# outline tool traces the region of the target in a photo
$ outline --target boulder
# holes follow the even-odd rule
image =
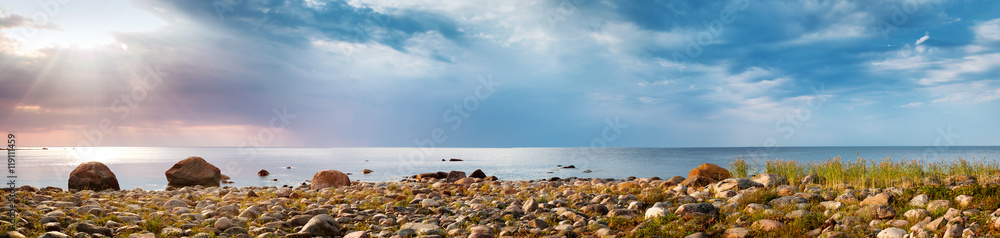
[[[310,189],[317,190],[325,188],[345,186],[349,186],[351,184],[350,179],[346,174],[337,170],[324,170],[316,173],[313,177],[310,184]]]
[[[761,184],[769,188],[773,188],[782,185],[787,185],[789,184],[787,180],[784,176],[776,174],[764,173],[766,174],[761,174],[754,177],[753,181]]]
[[[422,180],[427,178],[431,178],[440,179],[439,174],[437,173],[423,173],[416,175],[415,179],[416,178],[418,180]]]
[[[263,170],[260,170],[257,174],[262,177],[267,176],[270,174],[267,170],[261,169]]]
[[[907,237],[907,232],[904,230],[899,228],[891,227],[885,229],[878,233],[876,237],[879,238],[902,238]]]
[[[374,172],[373,170],[369,169],[363,169],[362,173],[365,174],[370,174]]]
[[[206,161],[200,157],[192,156],[178,162],[165,172],[168,182],[168,186],[173,187],[180,187],[201,185],[207,187],[214,186],[219,187],[222,179],[220,169]]]
[[[679,184],[686,186],[687,187],[702,187],[710,184],[716,181],[718,181],[707,177],[703,177],[698,175],[692,175],[694,176],[690,176]]]
[[[881,193],[865,198],[860,204],[861,206],[872,205],[891,205],[894,201],[895,196],[891,193],[887,193],[883,192],[885,193]]]
[[[667,184],[671,186],[679,184],[685,180],[685,178],[680,176],[674,176],[667,180]]]
[[[487,177],[484,172],[480,169],[476,169],[469,177],[474,178],[481,178],[483,179]]]
[[[781,222],[773,220],[767,219],[762,219],[753,223],[751,226],[752,229],[760,231],[766,231],[764,232],[777,230],[785,226],[785,224]]]
[[[684,204],[678,207],[674,213],[683,217],[687,217],[692,215],[697,216],[703,216],[716,217],[719,212],[716,207],[709,203],[687,203],[689,204]]]
[[[727,170],[717,165],[709,163],[704,163],[689,172],[688,177],[695,176],[700,176],[711,179],[715,181],[720,181],[724,179],[731,178],[733,177],[731,173]]]
[[[94,161],[86,162],[81,164],[71,172],[68,181],[68,189],[103,191],[107,189],[120,190],[118,181],[115,175],[107,166],[102,163]]]
[[[464,160],[456,158],[452,158],[448,160],[452,162],[457,162],[464,161]]]
[[[313,217],[303,226],[300,232],[303,233],[308,233],[314,236],[337,236],[341,235],[341,230],[338,222],[334,218],[329,215],[325,214],[321,214]]]
[[[464,171],[452,171],[448,173],[446,182],[452,183],[459,180],[460,179],[467,177]]]

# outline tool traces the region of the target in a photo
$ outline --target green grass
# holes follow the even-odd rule
[[[961,158],[951,161],[927,162],[919,160],[904,160],[894,161],[889,157],[879,160],[860,157],[853,161],[846,161],[839,156],[825,161],[805,163],[782,160],[769,160],[765,162],[765,172],[782,175],[794,184],[807,174],[815,174],[823,178],[829,184],[845,184],[860,188],[875,187],[912,187],[920,184],[926,177],[936,177],[942,179],[956,175],[967,175],[982,178],[992,177],[1000,171],[1000,166],[997,162],[969,161]],[[738,177],[752,169],[742,157],[737,157],[730,165],[731,172]]]
[[[750,165],[743,158],[741,154],[733,161],[729,165],[729,169],[733,176],[737,178],[745,178],[749,175],[748,173],[750,169]]]

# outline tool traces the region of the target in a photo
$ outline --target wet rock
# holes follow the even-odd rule
[[[465,173],[466,172],[458,171],[452,171],[448,173],[446,181],[449,183],[452,183],[459,180],[460,179],[465,178],[467,177]]]
[[[370,174],[374,172],[373,170],[369,169],[363,169],[362,172],[364,174]]]
[[[262,177],[267,176],[270,174],[267,170],[263,169],[259,170],[257,174],[259,175],[258,176]]]

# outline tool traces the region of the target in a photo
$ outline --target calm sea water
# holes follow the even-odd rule
[[[1000,146],[945,147],[823,147],[741,148],[606,148],[602,149],[580,148],[441,148],[431,149],[409,148],[262,148],[252,155],[235,148],[131,147],[95,147],[90,153],[77,153],[75,149],[58,147],[45,150],[18,150],[16,156],[16,185],[53,186],[66,188],[69,174],[76,166],[85,161],[100,161],[107,165],[117,176],[122,189],[140,188],[150,190],[164,189],[167,182],[164,172],[178,161],[191,156],[200,156],[218,167],[235,182],[232,186],[268,186],[297,185],[309,179],[317,170],[334,169],[349,173],[352,180],[371,181],[394,181],[416,173],[458,170],[469,174],[476,169],[482,169],[488,176],[493,175],[505,180],[524,180],[560,177],[624,178],[629,176],[644,177],[658,176],[665,178],[677,175],[685,176],[689,170],[703,163],[714,163],[726,168],[735,157],[743,155],[752,162],[754,157],[760,157],[760,164],[766,159],[784,159],[805,162],[826,160],[838,156],[850,161],[860,157],[879,159],[889,157],[893,160],[916,159],[932,162],[962,159],[993,161],[1000,157]],[[267,169],[271,175],[263,178],[256,175],[260,169]],[[574,165],[578,169],[559,169],[559,165]],[[441,162],[451,158],[460,158],[463,162]],[[365,175],[361,174],[362,169],[372,169],[374,173]],[[581,173],[589,168],[593,173]]]

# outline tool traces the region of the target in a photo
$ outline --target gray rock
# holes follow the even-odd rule
[[[920,208],[926,207],[928,202],[929,202],[929,196],[926,194],[920,194],[915,196],[909,201],[909,205],[911,206],[918,207],[922,207]]]
[[[38,237],[41,238],[70,238],[70,236],[60,232],[54,231],[50,231]]]
[[[339,223],[332,217],[326,214],[323,214],[312,217],[303,227],[300,232],[308,233],[317,236],[338,236],[341,232]]]
[[[878,233],[876,237],[879,238],[903,238],[907,236],[907,232],[905,230],[898,228],[894,227],[890,227],[885,229]]]
[[[718,209],[713,205],[709,203],[687,203],[689,204],[684,204],[677,208],[674,213],[683,217],[694,216],[698,216],[705,215],[710,217],[714,217],[718,216]]]
[[[761,184],[765,187],[772,188],[776,187],[780,185],[788,185],[788,181],[784,176],[776,174],[765,173],[755,176],[752,180],[757,183]]]

